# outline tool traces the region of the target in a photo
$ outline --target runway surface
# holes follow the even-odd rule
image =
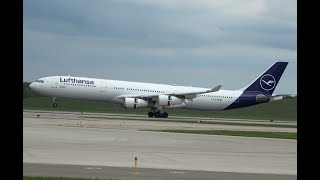
[[[169,169],[172,171],[188,170],[201,171],[226,172],[225,177],[228,177],[228,172],[247,173],[293,175],[280,177],[296,177],[297,167],[297,140],[291,140],[264,138],[254,138],[208,135],[180,134],[170,133],[138,131],[142,129],[203,129],[208,128],[219,129],[233,129],[269,131],[296,131],[296,128],[285,128],[223,125],[167,122],[141,121],[118,119],[108,119],[88,117],[79,117],[79,114],[69,113],[61,113],[43,112],[39,117],[35,116],[40,113],[28,112],[23,112],[23,133],[24,137],[23,162],[28,163],[55,164],[63,164],[93,166],[108,166],[125,168],[134,166],[134,157],[138,157],[138,164],[139,168]],[[209,176],[203,175],[204,178]]]
[[[102,117],[106,118],[123,119],[123,118],[127,119],[131,119],[156,120],[162,119],[164,118],[153,118],[147,117],[147,115],[125,114],[102,113],[77,112],[57,111],[32,110],[24,110],[24,112],[29,113],[48,114],[61,114],[70,115],[75,116],[73,115],[78,115],[78,117],[83,117],[87,118],[92,117]],[[217,118],[195,117],[191,117],[175,116],[171,116],[171,115],[167,118],[164,119],[166,120],[177,120],[192,121],[196,120],[213,122],[227,122],[242,123],[246,123],[267,124],[278,124],[293,125],[297,125],[297,121],[291,121],[269,120],[263,120],[247,119],[243,119],[221,118]]]
[[[129,168],[110,167],[102,166],[68,165],[39,164],[34,164],[26,163],[23,166],[23,174],[26,176],[47,176],[62,177],[60,176],[69,177],[75,177],[107,179],[130,180],[144,180],[148,179],[157,180],[191,180],[195,179],[200,180],[263,180],[296,180],[298,176],[292,175],[282,175],[264,174],[242,173],[231,173],[203,171],[178,170],[162,169],[156,169],[140,168],[134,169],[133,167]]]
[[[160,119],[153,121],[149,121],[145,120],[141,121],[138,119],[128,119],[124,118],[120,119],[107,117],[99,117],[99,114],[95,114],[95,116],[84,116],[80,114],[66,113],[60,113],[44,112],[40,113],[36,112],[23,112],[25,118],[30,118],[33,123],[47,125],[52,125],[70,127],[78,127],[80,126],[90,128],[104,128],[111,129],[134,130],[150,130],[173,129],[196,130],[222,130],[255,131],[259,131],[282,132],[297,132],[296,128],[269,127],[259,126],[241,126],[237,125],[217,124],[190,123],[176,122],[166,122],[156,121]],[[39,118],[35,118],[39,115]]]
[[[228,125],[227,119],[219,122],[226,122],[226,124],[212,124],[194,123],[172,122],[161,122],[162,119],[155,118],[143,119],[139,118],[131,119],[124,116],[120,115],[115,118],[113,116],[98,113],[94,113],[90,114],[91,115],[69,112],[63,112],[31,111],[27,111],[23,113],[24,117],[33,119],[33,121],[38,121],[37,115],[39,115],[40,119],[47,119],[47,121],[42,120],[37,123],[45,123],[48,125],[70,126],[68,127],[77,126],[82,126],[94,128],[123,129],[148,130],[171,129],[199,130],[219,130],[258,131],[283,132],[297,132],[297,128],[270,127],[258,126],[245,126],[249,122],[244,121],[242,126],[236,125]],[[194,118],[192,122],[197,122]],[[256,125],[256,122],[252,123]]]

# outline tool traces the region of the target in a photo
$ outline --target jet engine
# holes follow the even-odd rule
[[[256,101],[260,103],[268,102],[270,99],[270,97],[268,97],[262,94],[258,94],[256,97]]]
[[[128,108],[132,108],[135,109],[139,107],[139,108],[143,107],[147,107],[148,106],[148,102],[142,99],[136,98],[125,98],[124,107]]]
[[[176,96],[164,95],[160,95],[158,96],[159,100],[159,105],[166,106],[170,106],[175,105],[182,104],[182,99],[180,98],[174,97]]]

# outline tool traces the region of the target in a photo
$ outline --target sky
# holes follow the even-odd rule
[[[209,88],[221,84],[223,89],[235,90],[246,86],[261,74],[276,61],[288,61],[289,63],[274,93],[285,93],[297,95],[297,0],[196,0],[55,0],[25,0],[23,6],[23,80],[28,83],[46,76],[63,75],[144,82],[148,82]]]

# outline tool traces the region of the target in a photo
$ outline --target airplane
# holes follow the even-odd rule
[[[222,85],[218,85],[213,88],[206,88],[182,86],[160,84],[114,80],[89,78],[85,77],[63,76],[54,76],[44,77],[37,80],[29,85],[32,90],[41,95],[53,98],[53,106],[55,109],[58,105],[55,98],[75,99],[110,102],[125,108],[151,108],[151,111],[147,113],[149,117],[157,117],[168,118],[168,113],[163,109],[178,108],[208,111],[218,111],[246,107],[282,99],[290,94],[281,94],[277,95],[273,93],[288,63],[286,62],[277,61],[262,74],[247,86],[237,90],[221,90]]]

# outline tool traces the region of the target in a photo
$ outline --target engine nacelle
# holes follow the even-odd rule
[[[268,97],[262,94],[258,94],[256,97],[256,101],[260,103],[268,102],[270,99],[270,97]]]
[[[139,107],[139,108],[143,107],[147,107],[148,106],[148,102],[142,99],[136,98],[125,98],[124,107],[128,108],[132,108],[135,109]]]
[[[180,98],[174,97],[176,96],[164,95],[160,95],[158,96],[159,100],[159,105],[165,106],[169,106],[182,104],[182,99]]]

